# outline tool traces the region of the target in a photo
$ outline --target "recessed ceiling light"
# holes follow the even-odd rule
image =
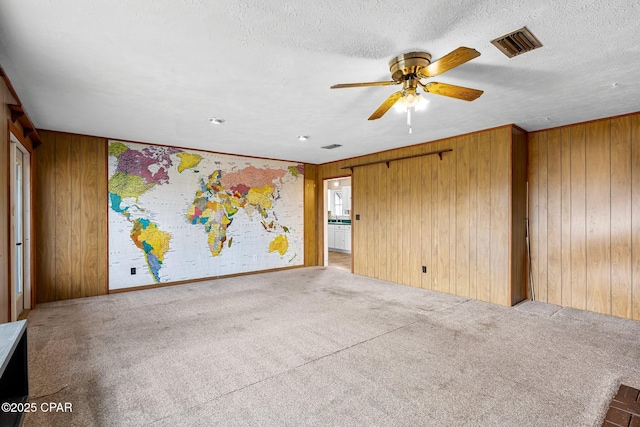
[[[334,186],[337,186],[335,187],[339,186],[339,181],[334,181]]]
[[[215,118],[210,118],[209,121],[214,124],[223,124],[225,121],[225,119],[214,117]]]
[[[301,141],[305,141],[309,139],[311,137],[307,135],[300,135],[296,138]]]

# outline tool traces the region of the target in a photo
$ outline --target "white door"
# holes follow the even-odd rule
[[[30,218],[29,212],[30,208],[29,153],[12,135],[11,161],[13,165],[11,169],[11,242],[14,249],[12,254],[11,277],[12,301],[11,320],[15,321],[26,308],[30,308],[30,285],[29,276],[30,266],[28,261],[30,257],[30,230],[28,218]]]

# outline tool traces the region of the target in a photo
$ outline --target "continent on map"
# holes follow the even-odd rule
[[[118,159],[121,154],[129,149],[126,145],[120,142],[113,142],[109,145],[108,150],[108,154]]]
[[[161,230],[152,222],[146,219],[137,219],[133,221],[133,225],[130,236],[134,244],[144,252],[147,265],[150,272],[156,282],[160,282],[160,278],[159,273],[164,261],[164,256],[169,249],[170,245],[170,241],[172,237],[170,233]]]
[[[227,231],[233,220],[232,218],[240,209],[244,209],[250,219],[254,211],[258,210],[263,219],[261,223],[267,232],[275,232],[277,228],[288,234],[289,228],[271,221],[267,224],[264,219],[268,218],[271,209],[276,196],[275,182],[279,182],[287,172],[283,170],[259,169],[251,166],[242,170],[224,174],[219,170],[214,171],[207,180],[201,179],[199,188],[196,192],[194,200],[187,209],[186,218],[191,225],[202,225],[207,235],[207,242],[212,256],[220,256],[227,238]],[[288,242],[287,237],[283,234],[276,237],[269,245],[268,252],[278,251],[282,256],[288,249]],[[230,240],[227,247],[231,247]]]
[[[182,152],[177,154],[181,161],[177,169],[180,174],[185,170],[191,169],[197,167],[202,160],[202,156],[192,153]]]
[[[169,147],[150,146],[139,151],[131,149],[122,152],[117,156],[118,162],[116,171],[138,176],[144,179],[149,184],[165,184],[169,183],[168,169],[174,164],[170,156],[183,151],[178,149]]]
[[[110,179],[108,183],[109,198],[111,203],[111,208],[115,211],[124,215],[129,219],[128,207],[123,207],[121,206],[123,198],[134,198],[137,202],[140,196],[156,184],[147,184],[144,179],[138,176],[120,172],[116,172]]]
[[[150,146],[139,151],[130,148],[118,141],[111,143],[108,148],[109,155],[116,158],[117,163],[116,170],[110,178],[108,184],[109,200],[111,209],[122,216],[132,224],[130,236],[136,246],[143,250],[148,268],[155,282],[160,282],[159,271],[163,263],[164,255],[169,249],[171,234],[160,230],[157,225],[144,218],[132,219],[131,207],[123,201],[128,198],[133,198],[137,204],[142,195],[155,186],[169,184],[168,170],[173,164],[172,155],[182,151],[174,148]],[[195,158],[189,158],[186,163],[195,162]],[[138,208],[138,212],[143,212],[143,209]]]
[[[129,219],[128,207],[121,207],[123,199],[130,197],[138,201],[140,196],[156,185],[169,184],[167,169],[172,166],[171,154],[181,151],[174,148],[160,147],[148,147],[140,151],[131,149],[121,142],[112,142],[108,149],[109,155],[117,158],[117,167],[115,172],[109,180],[108,187],[111,208],[115,211],[124,215]]]
[[[294,177],[297,177],[301,175],[304,175],[304,164],[299,164],[295,166],[289,166],[288,169],[289,173]]]
[[[241,170],[223,174],[221,182],[225,188],[234,189],[240,186],[247,188],[252,188],[263,187],[268,184],[274,184],[274,181],[280,182],[286,173],[286,171],[281,169],[260,169],[253,166],[249,166]]]
[[[276,251],[282,256],[287,252],[289,246],[288,241],[286,235],[278,235],[269,243],[269,247],[268,252],[270,253]]]
[[[226,211],[224,204],[217,201],[212,201],[203,196],[193,201],[187,211],[187,219],[192,224],[202,224],[208,236],[207,240],[212,256],[218,256],[222,251],[226,238],[226,232],[227,228],[232,221],[230,217],[234,214]]]
[[[192,203],[187,209],[186,218],[193,225],[199,224],[204,226],[205,231],[207,234],[207,242],[212,256],[219,256],[224,248],[224,244],[227,239],[227,229],[232,222],[232,217],[245,203],[242,197],[238,197],[235,192],[227,193],[219,180],[222,174],[219,169],[210,175],[206,182],[203,178],[200,183],[200,188],[196,193],[196,197]]]
[[[249,203],[258,209],[263,217],[267,217],[268,211],[271,207],[274,193],[274,189],[268,185],[263,186],[265,187],[252,188],[247,192],[246,198]]]

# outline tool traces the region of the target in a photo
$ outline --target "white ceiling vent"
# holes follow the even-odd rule
[[[490,42],[497,47],[500,51],[510,58],[533,50],[542,46],[539,40],[525,27],[522,28],[505,35],[498,37]]]
[[[343,146],[339,144],[332,144],[330,145],[329,145],[321,147],[323,149],[333,149]]]

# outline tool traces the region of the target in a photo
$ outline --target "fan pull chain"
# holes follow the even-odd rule
[[[414,107],[410,107],[408,108],[407,109],[407,123],[409,127],[409,134],[412,134],[411,112],[413,108]]]

